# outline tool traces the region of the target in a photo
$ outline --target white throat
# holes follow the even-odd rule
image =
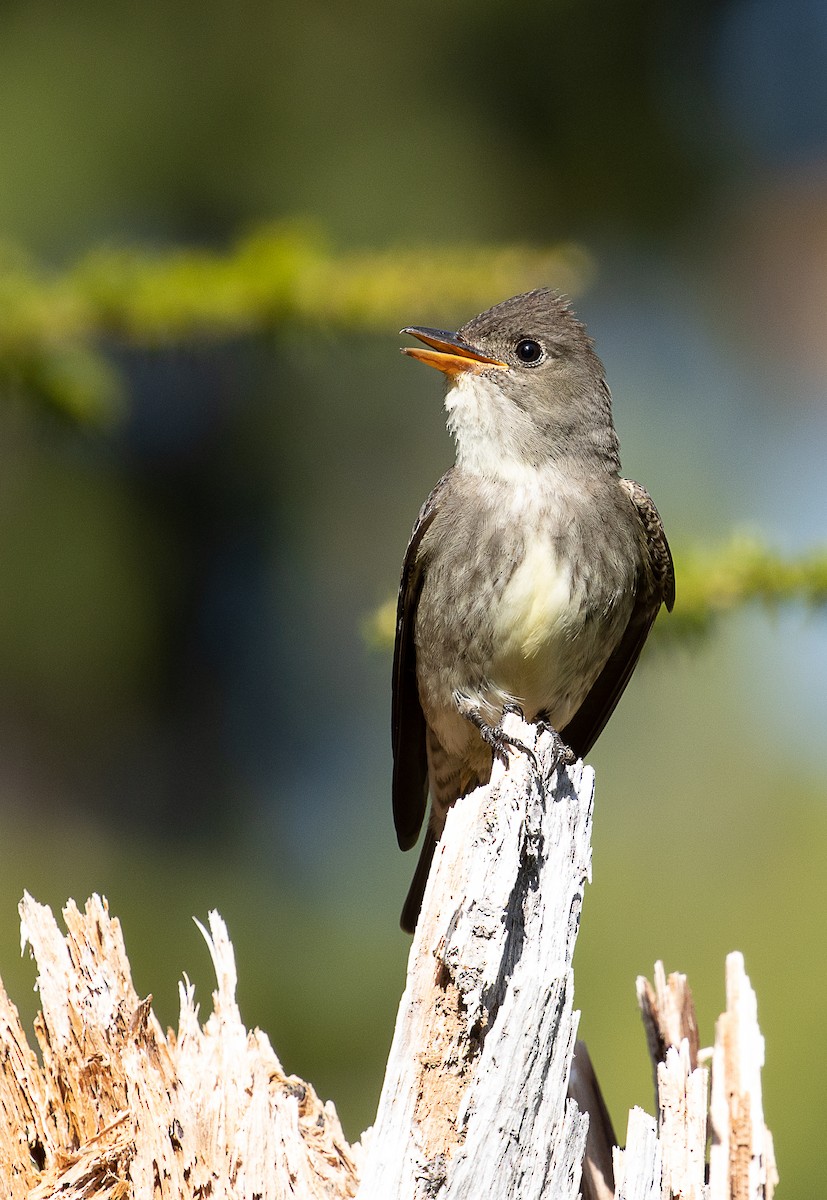
[[[445,397],[448,430],[456,442],[457,452],[457,466],[464,470],[492,478],[507,480],[522,480],[531,469],[513,454],[508,433],[509,415],[512,406],[500,387],[495,374],[479,375],[469,371],[458,375]]]

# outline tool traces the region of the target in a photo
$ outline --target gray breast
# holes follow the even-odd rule
[[[557,479],[539,487],[535,477],[523,486],[460,477],[421,546],[425,568],[416,626],[417,656],[420,695],[428,724],[442,725],[455,711],[454,692],[459,691],[498,716],[504,702],[514,699],[532,717],[546,709],[557,728],[563,727],[582,701],[623,632],[633,604],[638,546],[633,524],[625,518],[634,512],[613,478],[598,482],[604,495],[594,497],[594,480],[585,487],[562,486]],[[607,498],[611,509],[622,513],[620,523],[601,520]]]

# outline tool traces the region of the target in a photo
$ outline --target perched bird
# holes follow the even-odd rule
[[[447,375],[447,426],[456,443],[456,464],[437,483],[420,512],[404,559],[399,593],[393,671],[393,811],[399,845],[404,851],[416,844],[430,792],[431,808],[420,859],[401,917],[402,928],[414,931],[430,865],[450,805],[489,778],[493,757],[514,745],[501,728],[502,713],[513,707],[551,727],[578,758],[587,754],[607,722],[627,684],[661,604],[671,610],[674,599],[674,566],[659,514],[644,487],[620,476],[619,448],[603,366],[584,327],[561,296],[543,288],[506,300],[469,321],[456,333],[414,326],[401,331],[425,344],[403,352]]]

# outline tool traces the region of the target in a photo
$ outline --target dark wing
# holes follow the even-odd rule
[[[392,745],[394,762],[392,792],[394,821],[400,849],[407,850],[415,844],[424,818],[428,791],[428,775],[426,745],[426,723],[419,699],[414,636],[416,612],[423,579],[423,566],[417,560],[420,545],[438,510],[439,501],[451,474],[450,470],[440,480],[421,509],[412,533],[403,565],[398,598],[392,682]]]
[[[674,569],[671,554],[659,514],[647,491],[640,484],[621,478],[621,483],[635,507],[644,532],[649,569],[639,583],[636,601],[627,627],[618,645],[575,715],[560,735],[579,758],[589,752],[608,721],[629,681],[661,604],[671,611],[674,603],[675,591]]]

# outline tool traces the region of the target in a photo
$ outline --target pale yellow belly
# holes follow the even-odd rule
[[[574,584],[569,566],[556,560],[552,544],[542,539],[532,545],[505,588],[492,615],[494,626],[493,651],[489,680],[493,693],[503,693],[519,703],[529,717],[546,711],[557,729],[565,725],[575,712],[601,670],[612,647],[613,630],[608,630],[598,621],[589,619],[586,591]]]

